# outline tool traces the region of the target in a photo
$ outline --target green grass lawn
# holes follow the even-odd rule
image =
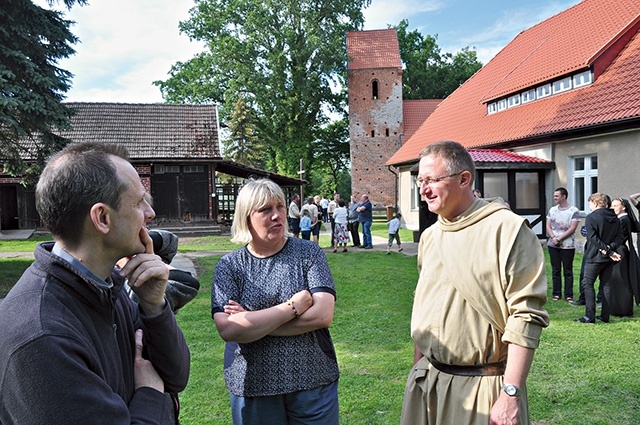
[[[347,425],[370,424],[397,424],[401,409],[404,384],[412,360],[412,344],[409,333],[412,295],[417,280],[416,259],[395,253],[353,251],[345,255],[327,256],[339,291],[334,320],[331,330],[341,369],[340,390],[341,422]],[[584,325],[572,320],[584,314],[584,307],[574,307],[563,301],[549,301],[547,306],[552,322],[543,332],[540,346],[537,350],[528,383],[531,417],[535,425],[640,425],[640,380],[636,377],[640,358],[640,318],[613,318],[610,324]],[[223,342],[218,335],[210,315],[210,284],[218,255],[196,259],[202,286],[200,295],[177,315],[192,352],[192,367],[189,385],[181,397],[183,425],[230,424],[228,397],[222,374]],[[185,239],[181,244],[181,250],[219,250],[216,238],[194,242]],[[0,268],[0,282],[5,282],[7,269],[27,267],[31,260],[20,260],[18,266],[5,259]],[[577,253],[574,263],[575,297],[578,298],[578,277],[582,256]],[[321,236],[321,246],[329,246],[328,236]],[[386,224],[380,223],[378,230],[386,232]]]

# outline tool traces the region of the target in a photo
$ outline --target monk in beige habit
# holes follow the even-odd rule
[[[411,333],[415,343],[415,363],[409,376],[405,392],[401,425],[418,424],[445,425],[530,424],[525,383],[543,327],[549,326],[549,315],[544,309],[547,287],[544,258],[540,242],[522,218],[510,211],[500,198],[488,199],[475,198],[473,194],[475,167],[470,154],[460,144],[446,141],[433,144],[422,150],[417,183],[430,211],[439,215],[438,222],[424,231],[420,239],[418,261],[420,273],[412,312]]]

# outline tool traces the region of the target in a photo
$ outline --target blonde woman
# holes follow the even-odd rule
[[[317,244],[289,236],[287,229],[285,199],[281,188],[267,178],[248,182],[239,192],[232,228],[232,241],[247,244],[241,248],[222,257],[216,267],[212,289],[212,315],[219,334],[227,343],[224,371],[226,384],[229,391],[234,424],[338,424],[338,403],[337,390],[339,373],[335,352],[328,328],[333,318],[335,295],[334,282],[324,254]]]

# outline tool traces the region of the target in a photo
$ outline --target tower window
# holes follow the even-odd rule
[[[389,137],[389,133],[390,135],[389,131],[388,127],[385,131],[386,137]]]
[[[372,98],[375,99],[373,100],[378,99],[379,94],[378,89],[378,81],[376,80],[375,79],[372,83]]]
[[[375,133],[374,130],[371,130],[371,136],[372,138],[375,137]]]

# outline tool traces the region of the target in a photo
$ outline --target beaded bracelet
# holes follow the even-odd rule
[[[289,299],[286,303],[291,307],[294,313],[295,317],[295,318],[299,318],[300,316],[297,311],[297,309],[296,309],[293,301]]]

